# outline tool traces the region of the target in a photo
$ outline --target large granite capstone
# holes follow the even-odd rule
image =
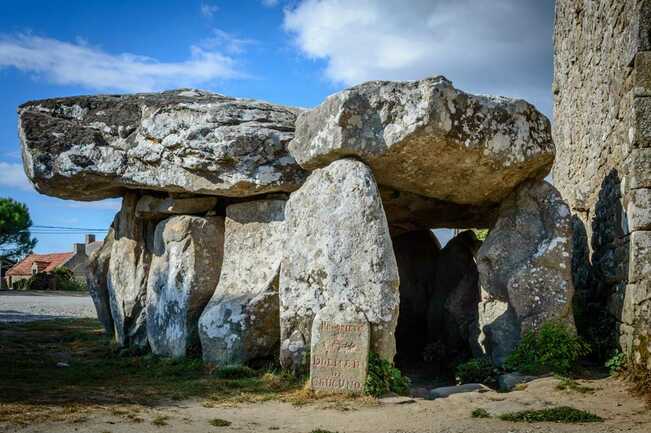
[[[506,98],[472,95],[455,89],[450,81],[441,76],[418,81],[401,82],[372,81],[345,90],[329,97],[315,109],[301,113],[297,119],[295,136],[289,145],[290,152],[301,166],[309,170],[325,166],[335,160],[350,156],[359,158],[371,167],[378,184],[395,189],[460,204],[484,205],[498,203],[520,183],[529,178],[543,179],[550,169],[555,155],[549,120],[526,101]]]
[[[305,176],[285,147],[293,136],[295,118],[299,110],[258,101],[232,98],[204,91],[186,89],[158,93],[69,97],[28,102],[19,107],[19,132],[23,147],[23,160],[26,173],[39,192],[57,197],[80,200],[95,200],[122,195],[126,189],[136,189],[199,193],[209,195],[242,196],[281,191],[286,192],[298,189]]]

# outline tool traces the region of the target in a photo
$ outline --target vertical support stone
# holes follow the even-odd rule
[[[221,365],[242,364],[261,358],[268,358],[277,354],[280,336],[278,287],[279,271],[285,237],[285,200],[259,200],[231,205],[226,208],[224,260],[220,280],[213,296],[200,318],[199,329],[204,361]]]
[[[215,216],[201,217],[184,215],[169,218],[162,221],[157,225],[154,237],[154,246],[147,286],[147,332],[149,343],[154,354],[179,358],[187,355],[189,351],[199,351],[198,318],[213,294],[218,283],[222,266],[224,242],[224,218]]]
[[[101,247],[92,253],[89,258],[86,270],[86,276],[87,286],[95,307],[97,313],[98,319],[103,326],[107,335],[114,337],[115,332],[113,319],[111,314],[110,297],[108,287],[108,276],[111,252],[115,238],[114,228],[111,227]]]
[[[479,250],[477,260],[482,296],[479,309],[480,343],[496,364],[501,365],[513,350],[524,332],[538,329],[545,321],[560,320],[574,327],[571,304],[574,293],[571,270],[572,225],[569,209],[554,187],[543,181],[528,181],[523,184],[508,198],[503,202],[499,210],[498,220]]]
[[[399,276],[382,202],[371,169],[361,162],[353,159],[341,159],[311,173],[304,185],[291,194],[286,206],[287,241],[280,273],[281,365],[296,370],[304,369],[308,363],[313,318],[327,304],[342,305],[363,316],[371,325],[370,349],[391,362],[395,354],[395,328],[398,314],[399,296]]]
[[[147,347],[146,314],[147,277],[151,260],[151,252],[147,245],[151,245],[153,231],[148,223],[135,216],[135,210],[139,195],[134,192],[128,192],[123,196],[122,207],[114,221],[115,240],[111,249],[107,281],[112,316],[114,324],[116,341],[119,346],[132,346],[142,348]]]

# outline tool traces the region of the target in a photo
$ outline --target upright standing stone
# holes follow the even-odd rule
[[[111,252],[115,238],[115,234],[112,227],[108,233],[101,247],[94,251],[89,257],[86,272],[86,276],[87,286],[97,312],[98,319],[103,326],[107,334],[113,337],[115,333],[113,319],[111,314],[110,299],[108,287],[108,275]]]
[[[143,348],[147,346],[146,317],[145,305],[146,301],[147,277],[151,260],[151,252],[147,245],[151,245],[153,230],[150,224],[135,216],[135,208],[139,197],[137,193],[129,192],[124,195],[121,209],[114,220],[115,239],[111,249],[107,281],[107,285],[111,308],[111,313],[114,323],[116,340],[119,346],[131,346]]]
[[[224,221],[222,217],[197,217],[184,215],[169,218],[160,222],[156,228],[152,261],[148,279],[147,302],[147,332],[150,345],[154,354],[176,357],[183,357],[192,349],[198,349],[199,342],[197,325],[199,317],[214,291],[219,279],[223,257]]]
[[[285,200],[261,200],[229,205],[226,210],[224,258],[221,277],[213,296],[200,318],[199,329],[204,361],[225,365],[246,363],[257,358],[266,358],[277,354],[280,336],[278,286],[278,278],[285,236]]]
[[[306,366],[314,316],[327,304],[346,305],[365,316],[371,327],[371,349],[387,360],[392,361],[395,354],[395,340],[394,333],[398,315],[399,293],[399,276],[386,219],[376,183],[369,167],[357,160],[343,159],[334,162],[325,168],[314,171],[303,186],[292,194],[286,206],[287,241],[284,251],[280,279],[281,363],[286,368],[301,369]]]
[[[333,304],[325,307],[316,314],[312,327],[310,361],[310,387],[315,390],[336,393],[346,393],[361,394],[364,390],[368,368],[368,363],[370,332],[369,325],[363,315],[354,311],[349,305],[339,305]]]
[[[561,320],[573,326],[571,305],[573,294],[571,262],[572,228],[570,210],[554,187],[543,181],[530,181],[523,184],[501,205],[498,220],[479,250],[477,259],[482,293],[482,299],[479,309],[479,319],[481,330],[480,343],[496,364],[502,364],[508,355],[515,347],[524,332],[537,329],[544,322],[550,320]]]

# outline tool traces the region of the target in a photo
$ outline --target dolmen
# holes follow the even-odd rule
[[[283,367],[297,371],[313,370],[313,388],[361,392],[369,351],[392,363],[396,350],[396,329],[400,307],[400,277],[392,240],[401,234],[438,228],[487,228],[491,230],[476,254],[478,292],[471,295],[473,321],[452,308],[456,323],[474,322],[477,330],[463,334],[496,363],[503,363],[523,334],[552,319],[572,324],[571,214],[556,189],[544,180],[556,155],[547,118],[524,100],[466,94],[442,76],[411,82],[371,81],[331,95],[317,108],[306,110],[189,89],[153,93],[70,97],[29,102],[19,107],[19,129],[25,171],[38,192],[65,199],[92,200],[121,197],[122,203],[102,248],[90,255],[88,283],[101,322],[120,346],[147,349],[160,356],[181,357],[201,353],[205,361],[219,365],[248,364],[267,358],[279,358]]]

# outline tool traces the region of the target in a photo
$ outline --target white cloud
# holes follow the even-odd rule
[[[263,6],[271,8],[277,6],[279,2],[279,0],[263,0],[261,1],[263,5]]]
[[[418,79],[434,75],[444,75],[462,89],[474,92],[502,94],[526,98],[539,105],[545,111],[551,111],[553,0],[412,0],[406,5],[403,0],[301,0],[294,7],[285,9],[284,28],[293,35],[297,46],[307,57],[326,60],[325,75],[334,82],[349,85],[375,79],[402,80]]]
[[[217,51],[198,46],[190,47],[190,58],[180,62],[161,62],[151,58],[128,53],[110,54],[96,47],[89,46],[83,41],[72,43],[49,38],[30,35],[20,35],[11,37],[0,37],[0,68],[13,67],[23,71],[41,74],[54,83],[65,85],[78,85],[92,89],[106,89],[126,91],[149,91],[182,87],[194,87],[221,79],[242,78],[246,76],[236,70],[236,62],[233,58]]]
[[[201,5],[200,9],[202,16],[210,18],[211,17],[219,10],[218,6],[213,4],[202,2]]]
[[[34,191],[34,189],[24,172],[22,164],[14,163],[9,163],[0,161],[0,186],[3,187],[28,191]]]
[[[241,38],[220,29],[212,29],[212,36],[203,40],[199,45],[202,48],[208,50],[220,49],[232,54],[240,54],[244,52],[248,46],[254,45],[258,43],[256,40],[247,38]]]

